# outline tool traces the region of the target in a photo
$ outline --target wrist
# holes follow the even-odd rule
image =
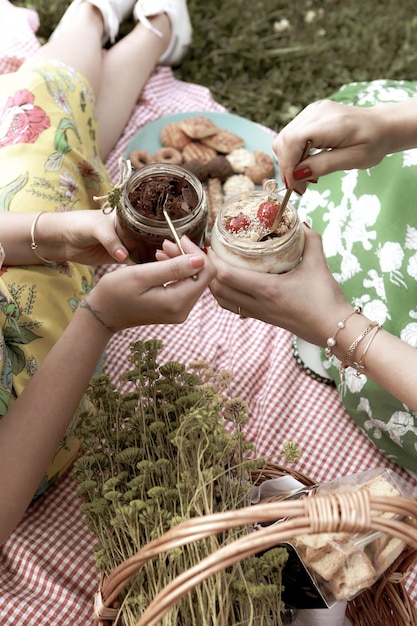
[[[378,135],[384,143],[384,153],[389,154],[411,148],[417,146],[417,116],[415,111],[416,107],[416,99],[410,99],[403,102],[377,105],[373,108],[376,114],[377,128]]]
[[[355,305],[345,317],[336,324],[336,328],[333,334],[326,341],[325,354],[327,358],[334,356],[339,360],[340,382],[343,383],[345,370],[349,367],[355,369],[355,375],[359,378],[365,371],[365,359],[372,344],[376,336],[381,328],[381,324],[375,321],[371,321],[361,313],[361,307]]]
[[[56,217],[54,213],[46,212],[39,212],[34,217],[31,225],[30,234],[30,247],[36,257],[44,263],[53,264],[65,260],[62,254],[58,254],[61,248],[57,234],[57,229],[52,227],[56,221]]]
[[[94,303],[89,301],[88,296],[85,299],[81,301],[78,308],[85,311],[95,320],[97,324],[109,334],[110,337],[118,330],[107,324],[101,311]]]
[[[332,334],[328,336],[324,343],[325,353],[328,358],[335,356],[345,367],[354,365],[356,355],[356,349],[359,344],[353,345],[373,322],[363,315],[360,306],[353,306],[349,305],[347,310],[343,309],[341,315],[339,313],[339,321],[333,324],[333,330]]]

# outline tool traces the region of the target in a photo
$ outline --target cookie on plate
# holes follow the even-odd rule
[[[231,131],[227,129],[221,129],[217,132],[209,136],[203,138],[202,141],[204,144],[210,147],[223,154],[227,154],[238,148],[244,147],[244,139]]]
[[[191,117],[185,119],[180,122],[180,126],[184,133],[189,137],[193,139],[201,139],[207,137],[216,133],[219,129],[217,125],[212,120],[205,116],[200,115]]]
[[[154,162],[154,158],[149,152],[142,150],[137,149],[130,152],[129,157],[131,164],[134,169],[138,170],[147,165]]]
[[[207,164],[197,159],[192,159],[183,163],[183,167],[191,172],[196,175],[198,179],[202,182],[206,181],[209,175],[208,171]]]
[[[255,164],[250,166],[246,168],[244,173],[252,179],[255,184],[262,184],[265,180],[269,178],[273,178],[275,174],[275,167],[272,158],[267,154],[261,151],[255,150],[253,153],[255,160]]]
[[[192,141],[183,148],[182,154],[184,163],[188,161],[196,159],[204,163],[206,163],[216,156],[217,154],[215,150],[205,145],[199,141]]]
[[[228,154],[225,157],[229,162],[235,174],[244,174],[247,167],[255,166],[256,160],[253,152],[251,152],[245,148],[241,147],[233,150]]]
[[[218,178],[222,182],[234,174],[232,167],[226,157],[222,155],[218,155],[211,159],[207,164],[208,175],[213,178]]]
[[[182,162],[182,153],[178,149],[171,147],[163,147],[157,151],[154,155],[154,160],[159,163],[161,162],[176,165],[180,165]]]
[[[255,184],[249,177],[244,174],[236,174],[227,179],[223,185],[223,189],[225,197],[229,197],[239,193],[255,190]]]
[[[189,136],[185,134],[181,127],[179,122],[172,122],[167,124],[161,129],[160,136],[160,140],[163,147],[171,147],[176,149],[182,151],[185,146],[192,140]]]
[[[206,197],[207,199],[209,216],[208,223],[208,229],[210,232],[217,217],[218,212],[224,201],[224,198],[221,181],[217,178],[209,178],[205,186]]]

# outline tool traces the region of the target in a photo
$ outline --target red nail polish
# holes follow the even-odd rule
[[[303,224],[309,229],[311,229],[311,226],[305,221],[303,221]]]
[[[307,182],[313,183],[317,183],[318,181],[318,179],[316,178],[314,179],[307,179]]]
[[[300,181],[300,180],[304,180],[312,177],[312,172],[310,168],[311,167],[306,166],[305,167],[297,168],[293,171],[293,175],[294,179]]]

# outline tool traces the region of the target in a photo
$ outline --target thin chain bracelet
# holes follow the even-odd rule
[[[361,372],[364,368],[364,360],[367,353],[374,339],[378,332],[381,328],[381,324],[377,323],[375,327],[375,331],[368,341],[363,351],[361,356],[358,361],[354,361],[353,367],[356,369],[355,376],[359,378],[362,374]]]
[[[360,342],[378,325],[378,322],[372,321],[368,326],[355,340],[351,345],[348,350],[343,361],[341,362],[339,371],[340,375],[340,383],[343,383],[344,371],[349,365],[347,363],[348,359],[352,356]]]
[[[33,220],[31,227],[31,233],[30,231],[31,239],[31,248],[34,253],[39,259],[45,263],[50,264],[52,264],[56,262],[47,259],[41,255],[39,253],[37,244],[35,240],[35,231],[38,220],[40,216],[47,212],[43,211],[38,213]]]
[[[324,351],[326,357],[329,358],[333,355],[333,349],[336,344],[336,337],[339,331],[345,328],[346,323],[349,318],[355,314],[361,314],[361,308],[359,305],[355,305],[353,311],[337,324],[337,328],[335,332],[332,337],[328,338],[326,341],[326,347]]]

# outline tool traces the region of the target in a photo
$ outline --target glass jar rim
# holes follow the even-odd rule
[[[219,233],[227,242],[230,245],[246,254],[258,254],[263,251],[270,251],[287,243],[296,235],[299,222],[298,213],[295,206],[289,201],[285,210],[291,211],[293,218],[290,228],[287,232],[277,237],[273,237],[264,241],[257,241],[247,238],[239,238],[225,228],[222,217],[225,211],[231,205],[241,200],[246,199],[269,196],[275,199],[283,200],[283,194],[274,192],[275,191],[255,190],[239,193],[229,197],[220,208],[216,220],[216,227]]]
[[[202,184],[195,174],[178,165],[163,163],[152,163],[146,165],[142,168],[133,172],[125,185],[123,190],[122,199],[126,215],[131,218],[136,217],[139,213],[141,227],[145,225],[151,228],[167,228],[166,222],[159,219],[154,219],[143,214],[136,212],[129,198],[133,185],[137,186],[147,178],[154,177],[171,176],[178,179],[184,178],[193,188],[197,195],[197,204],[188,215],[176,219],[172,218],[172,222],[179,228],[198,216],[203,207],[204,202],[204,192]],[[117,210],[122,210],[119,203]],[[131,211],[135,211],[135,215],[131,215]]]

